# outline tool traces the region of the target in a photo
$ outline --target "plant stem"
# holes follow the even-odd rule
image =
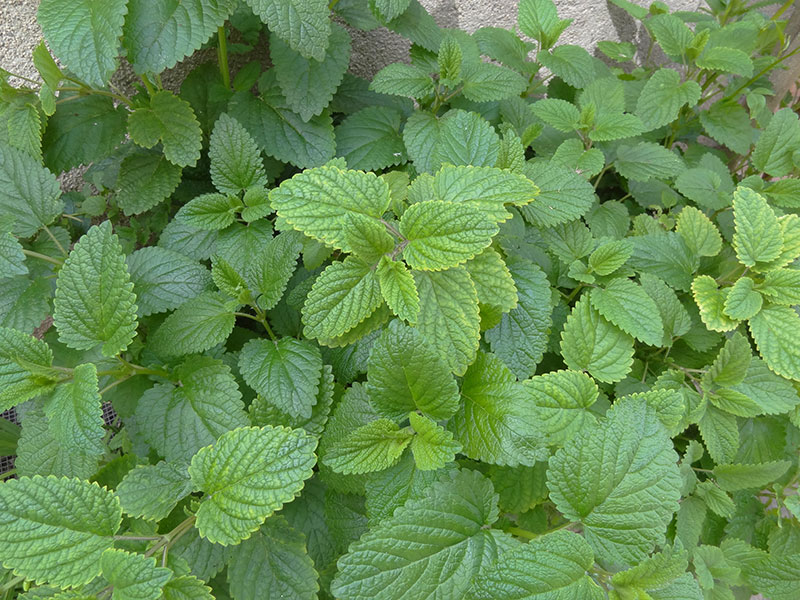
[[[98,90],[93,88],[83,87],[66,86],[64,87],[59,87],[56,91],[60,92],[65,91],[78,92],[86,94],[100,95],[113,98],[125,104],[130,107],[132,103],[130,99],[123,95],[110,92],[103,90]],[[68,99],[61,99],[57,102],[63,101]]]
[[[13,589],[19,584],[25,581],[25,576],[17,576],[9,581],[0,588],[0,594],[4,594],[8,591]]]
[[[119,535],[115,535],[114,538],[115,541],[155,541],[163,539],[163,536],[135,536]]]
[[[99,394],[101,395],[127,380],[131,378],[134,375],[132,374],[121,378],[104,387],[103,389],[99,390]]]
[[[143,74],[140,76],[147,90],[150,97],[152,97],[156,92],[156,91],[153,85],[149,80],[146,74]]]
[[[62,260],[51,257],[31,250],[23,249],[23,253],[27,256],[33,257],[60,266],[64,264]]]
[[[132,374],[149,375],[153,375],[163,377],[169,379],[170,375],[168,372],[161,369],[153,369],[129,362],[120,356],[117,356],[118,360],[129,369],[135,372]]]
[[[46,233],[54,243],[59,250],[61,251],[64,256],[68,256],[68,252],[64,247],[58,240],[47,226],[42,227]]]
[[[196,516],[192,515],[183,521],[170,532],[161,537],[157,543],[145,552],[144,557],[150,557],[163,548],[169,548],[179,539],[192,528],[196,520]]]
[[[776,59],[765,67],[755,75],[737,88],[731,93],[725,96],[722,100],[736,97],[741,91],[750,85],[783,61],[800,52],[800,45],[792,51]]]
[[[231,87],[228,59],[226,34],[224,24],[217,29],[218,37],[218,60],[220,72],[225,88],[228,89]]]
[[[0,478],[7,479],[16,475],[16,468],[13,468],[6,471],[4,473],[0,474]]]
[[[402,240],[407,241],[405,237],[394,227],[390,223],[382,218],[378,220],[396,237]]]

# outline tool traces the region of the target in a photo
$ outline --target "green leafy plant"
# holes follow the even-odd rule
[[[521,0],[516,30],[485,27],[471,34],[440,28],[416,0],[186,0],[178,5],[148,0],[42,0],[38,15],[46,40],[33,54],[41,82],[0,71],[0,411],[0,454],[16,457],[0,484],[0,596],[25,598],[143,600],[282,598],[364,600],[399,598],[681,600],[746,598],[757,592],[773,600],[793,600],[800,588],[800,315],[800,122],[791,96],[775,98],[769,75],[797,52],[784,18],[792,3],[710,0],[696,12],[673,13],[660,1],[647,7],[611,0],[645,27],[652,41],[644,53],[628,42],[600,42],[601,58],[559,40],[567,26],[551,0]],[[350,34],[355,29],[389,28],[411,40],[410,63],[388,65],[370,81],[349,74]],[[162,73],[204,47],[217,49],[217,62],[193,66],[178,90],[163,85]],[[268,39],[271,67],[254,60],[232,71],[229,55],[247,52]],[[83,189],[62,193],[55,175],[84,165]],[[119,54],[125,58],[141,83],[118,85]]]

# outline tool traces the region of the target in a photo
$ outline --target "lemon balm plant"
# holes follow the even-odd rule
[[[122,0],[42,0],[38,15],[46,40],[32,56],[42,81],[0,80],[0,410],[15,409],[14,420],[0,419],[0,453],[16,457],[0,486],[0,593],[3,597],[105,600],[312,598],[359,600],[407,598],[654,600],[738,599],[757,592],[773,600],[793,600],[800,588],[800,499],[797,495],[800,406],[800,124],[792,97],[777,97],[768,76],[798,51],[785,20],[792,3],[711,0],[695,13],[612,0],[643,24],[651,43],[641,51],[628,42],[600,42],[598,56],[558,40],[567,26],[551,0],[521,0],[515,30],[484,27],[471,34],[439,28],[416,0]],[[388,27],[411,40],[410,63],[388,65],[369,81],[348,74],[351,30]],[[161,74],[204,46],[216,49],[217,61],[194,67],[177,91],[163,87]],[[249,62],[231,77],[228,56],[266,42],[272,67]],[[55,175],[86,164],[84,189],[62,194]],[[123,56],[142,82],[130,90],[111,83]]]

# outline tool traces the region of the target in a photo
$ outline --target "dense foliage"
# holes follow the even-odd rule
[[[0,74],[0,411],[15,407],[17,423],[0,418],[0,453],[17,457],[0,488],[0,596],[35,600],[392,599],[726,600],[761,593],[773,600],[796,600],[800,586],[800,315],[800,122],[790,98],[773,98],[769,74],[794,52],[784,34],[786,3],[713,0],[692,14],[611,0],[644,24],[652,43],[600,42],[598,56],[558,40],[566,26],[551,0],[521,0],[517,31],[485,27],[473,33],[441,29],[415,0],[212,0],[41,0],[38,17],[54,59],[43,43],[32,57],[43,81],[12,86],[9,72]],[[348,73],[351,38],[343,23],[365,30],[386,26],[413,41],[410,64],[389,64],[369,82]],[[204,46],[217,49],[218,62],[196,65],[177,92],[163,87],[161,73]],[[230,78],[229,53],[245,54],[264,41],[268,37],[271,68],[248,62]],[[110,83],[121,53],[142,80],[131,93]],[[86,164],[84,189],[62,194],[55,174]]]

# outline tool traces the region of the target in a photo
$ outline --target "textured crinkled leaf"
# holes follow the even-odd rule
[[[105,550],[113,546],[113,536],[121,524],[121,508],[114,494],[94,484],[74,478],[41,477],[10,479],[0,486],[0,559],[3,565],[30,580],[60,587],[77,586],[87,583],[100,574],[100,557]]]
[[[88,95],[72,98],[61,93],[59,97],[63,99],[71,98],[66,106],[57,111],[48,119],[42,142],[45,165],[55,173],[60,173],[78,165],[85,164],[105,157],[119,144],[123,141],[125,137],[127,112],[122,105],[115,107],[112,98],[96,95]]]
[[[281,33],[273,30],[270,40],[270,57],[273,63],[276,77],[287,103],[287,107],[301,116],[304,121],[322,113],[331,101],[348,68],[350,59],[350,36],[341,25],[332,24],[328,46],[323,59],[306,58],[298,51],[293,49],[281,39]]]
[[[684,57],[684,54],[690,45],[694,37],[692,30],[676,15],[668,14],[655,14],[646,21],[647,27],[653,35],[658,43],[667,55],[674,60],[682,61]]]
[[[169,463],[162,461],[154,465],[141,465],[128,472],[118,486],[116,492],[125,513],[135,517],[149,519],[157,521],[166,518],[179,501],[193,490],[185,464],[175,463]]]
[[[588,410],[598,397],[598,388],[592,379],[583,373],[575,371],[563,370],[536,376],[523,382],[523,388],[530,397],[534,411],[538,419],[538,426],[549,445],[563,445],[584,427],[595,423],[595,416]]]
[[[797,336],[800,326],[800,317],[793,308],[782,306],[766,306],[749,321],[750,331],[762,356],[771,370],[784,377],[795,380],[800,382],[800,341]]]
[[[281,233],[277,236],[262,244],[257,255],[250,266],[249,277],[252,287],[259,293],[258,304],[264,310],[272,309],[280,300],[297,266],[297,260],[302,247],[299,234],[291,231]]]
[[[128,0],[128,14],[125,20],[124,35],[124,44],[127,50],[128,57],[136,73],[160,73],[200,48],[225,21],[231,14],[236,6],[235,0],[182,0],[177,6],[169,0]]]
[[[761,195],[748,188],[740,187],[735,191],[733,202],[735,229],[733,244],[740,262],[746,266],[751,267],[758,262],[766,262],[776,259],[781,253],[784,240],[780,225],[774,212]]]
[[[726,293],[718,288],[715,280],[708,275],[702,275],[695,278],[692,284],[692,293],[700,312],[700,316],[703,322],[710,330],[723,332],[732,330],[738,325],[738,321],[730,319],[724,312]]]
[[[38,9],[37,19],[50,46],[63,63],[82,80],[97,87],[104,87],[117,67],[119,40],[128,8],[126,0],[111,0],[107,2],[97,3],[90,0],[79,0],[65,4],[57,0],[43,0]]]
[[[156,557],[148,557],[118,549],[107,549],[100,558],[100,565],[103,577],[113,586],[112,600],[155,600],[161,596],[162,587],[173,575],[172,570],[162,567],[156,567]]]
[[[546,347],[552,321],[552,306],[550,285],[543,271],[529,260],[509,257],[506,262],[515,284],[518,300],[517,306],[502,316],[498,325],[486,332],[485,336],[493,351],[511,370],[520,380],[529,377],[535,372],[536,366],[541,360]]]
[[[587,574],[594,564],[594,552],[581,535],[567,531],[557,531],[518,546],[500,556],[492,566],[477,576],[467,597],[476,600],[493,600],[497,598],[536,600],[556,599],[561,600],[599,600],[605,596],[602,590]]]
[[[311,476],[315,458],[316,438],[300,430],[267,426],[262,428],[246,427],[227,432],[213,445],[200,450],[192,459],[189,471],[194,487],[207,493],[197,512],[197,527],[203,537],[211,541],[225,545],[236,544],[247,538],[260,527],[264,520],[285,503],[291,501],[303,486],[303,482]]]
[[[53,352],[46,343],[15,329],[0,326],[0,410],[5,410],[48,391],[55,385],[56,377],[48,377],[47,373],[53,362]]]
[[[767,296],[770,302],[777,304],[790,306],[800,304],[800,270],[790,269],[779,269],[769,271],[764,274],[764,282],[758,289],[763,295]]]
[[[688,313],[679,300],[675,291],[656,276],[648,273],[641,273],[640,278],[640,283],[645,292],[653,299],[659,310],[664,328],[664,339],[661,345],[666,346],[671,345],[674,337],[681,336],[688,332],[691,326],[691,320]]]
[[[548,473],[548,486],[556,506],[566,517],[583,523],[585,537],[600,559],[619,565],[633,565],[645,558],[657,544],[663,543],[666,528],[678,506],[681,483],[676,454],[666,431],[654,416],[653,411],[643,400],[622,403],[610,409],[604,420],[581,431],[550,459]]]
[[[404,430],[400,430],[398,425],[390,419],[382,418],[363,425],[342,439],[336,442],[326,451],[324,459],[325,464],[337,472],[345,474],[359,474],[383,470],[395,464],[411,441],[413,434]]]
[[[675,186],[678,191],[704,209],[718,210],[730,206],[730,194],[726,189],[719,174],[709,169],[698,167],[687,169],[679,174],[675,181]]]
[[[698,259],[689,249],[679,234],[672,232],[663,233],[659,232],[632,237],[634,250],[628,264],[636,269],[658,276],[671,286],[679,290],[687,291],[691,288],[693,276],[698,266]]]
[[[604,288],[594,288],[590,295],[592,306],[606,319],[621,329],[644,343],[653,346],[660,346],[664,333],[658,308],[655,303],[639,285],[629,279],[619,278],[608,282]]]
[[[633,246],[631,242],[627,240],[611,240],[603,243],[594,250],[589,257],[588,262],[591,269],[594,273],[602,276],[611,274],[621,267],[631,255],[633,250]]]
[[[582,297],[575,305],[565,324],[561,337],[561,351],[565,362],[570,369],[587,371],[598,380],[610,383],[622,380],[631,368],[633,356],[633,338],[610,323],[593,308],[588,298]]]
[[[682,209],[678,217],[676,230],[681,236],[691,251],[700,256],[716,256],[722,248],[722,239],[716,227],[706,215],[695,207],[687,206]]]
[[[170,162],[160,153],[146,153],[142,152],[127,156],[122,162],[116,184],[117,191],[116,202],[126,215],[140,214],[153,208],[169,197],[181,182],[182,168]]]
[[[520,207],[520,211],[527,221],[538,227],[549,227],[577,219],[586,213],[595,201],[594,189],[587,180],[570,169],[547,162],[526,163],[524,174],[541,190],[534,203]]]
[[[640,142],[635,145],[620,145],[617,150],[617,158],[614,165],[619,174],[626,178],[636,181],[646,181],[652,178],[661,179],[666,179],[678,174],[684,168],[682,160],[673,152],[658,144],[650,142]]]
[[[378,220],[388,208],[390,200],[388,186],[385,181],[371,173],[342,169],[336,166],[325,166],[305,171],[285,181],[277,188],[270,192],[270,202],[280,217],[307,235],[328,244],[350,251],[344,232],[346,216],[353,214]]]
[[[478,62],[473,62],[463,69],[462,93],[466,99],[478,103],[498,101],[508,98],[517,97],[526,90],[528,83],[522,75],[511,69],[503,66],[490,63]]]
[[[781,251],[778,257],[770,262],[757,264],[754,269],[759,272],[763,272],[788,266],[800,256],[800,216],[793,214],[787,214],[778,218],[778,222],[783,240]]]
[[[574,104],[565,100],[556,98],[549,98],[538,101],[531,105],[531,111],[543,121],[557,130],[568,133],[581,127],[580,118],[580,112]]]
[[[476,113],[453,108],[441,118],[440,133],[435,151],[436,163],[431,166],[435,168],[442,164],[449,163],[455,165],[494,166],[497,158],[500,142],[500,138],[488,122],[482,117]]]
[[[348,332],[372,314],[383,302],[377,275],[368,265],[353,257],[349,257],[343,261],[335,263],[326,268],[314,283],[303,307],[303,319],[305,336],[324,339],[336,338]]]
[[[283,162],[289,162],[301,168],[319,167],[334,156],[335,148],[334,133],[332,120],[327,111],[306,121],[286,107],[282,99],[260,99],[247,92],[240,92],[233,97],[229,103],[229,111],[238,121],[244,125],[265,153]]]
[[[731,386],[741,383],[751,363],[752,353],[749,340],[739,332],[735,332],[726,342],[707,371],[707,380],[721,386]]]
[[[389,600],[403,594],[419,598],[435,595],[451,598],[463,597],[473,577],[482,566],[494,560],[497,554],[497,543],[493,534],[482,528],[497,519],[496,497],[489,481],[475,471],[461,471],[441,482],[434,483],[425,498],[410,500],[351,545],[348,553],[338,560],[338,570],[332,585],[332,593],[343,600]]]
[[[234,196],[217,193],[208,193],[197,196],[182,206],[176,214],[175,219],[202,230],[222,230],[231,225],[236,219],[235,211],[242,206],[238,199]]]
[[[61,341],[73,349],[88,350],[102,343],[102,353],[106,356],[113,356],[126,349],[135,336],[137,325],[136,310],[136,298],[118,238],[112,232],[111,222],[107,221],[92,228],[76,243],[58,276],[54,305],[54,321]]]
[[[736,282],[730,289],[725,300],[723,311],[726,315],[736,320],[743,320],[751,318],[761,309],[763,302],[763,298],[759,292],[754,289],[755,283],[751,278],[744,276],[739,278]]]
[[[28,273],[28,269],[24,262],[25,258],[22,247],[17,239],[11,233],[7,232],[0,234],[0,280],[17,275],[24,275]]]
[[[59,446],[68,452],[77,452],[98,458],[104,451],[103,438],[105,434],[100,395],[98,389],[97,369],[92,363],[80,365],[74,369],[71,381],[59,385],[44,405],[44,411],[48,418],[50,430]]]
[[[694,107],[702,94],[699,84],[691,79],[681,83],[681,77],[677,70],[669,68],[662,68],[649,76],[640,94],[637,102],[636,113],[642,120],[646,131],[658,128],[670,123],[676,119],[681,108],[685,106]]]
[[[474,285],[465,269],[459,267],[444,271],[428,272],[413,271],[420,299],[420,309],[417,326],[424,339],[431,345],[456,375],[462,375],[475,356],[478,348],[480,333],[480,322],[477,295]]]
[[[193,576],[185,575],[171,578],[165,585],[162,590],[164,600],[214,600],[210,587],[206,586],[203,580]]]
[[[268,26],[271,31],[276,33],[282,38],[295,50],[305,57],[323,61],[328,46],[331,27],[328,16],[329,12],[326,0],[245,0],[252,9]]]
[[[376,272],[378,277],[382,296],[394,314],[412,324],[416,323],[420,308],[419,301],[419,296],[413,276],[403,262],[391,260],[389,257],[383,256],[378,264]]]
[[[792,463],[786,460],[781,460],[755,464],[720,464],[715,466],[712,472],[716,483],[724,490],[731,492],[746,489],[762,489],[779,478],[788,470]]]
[[[438,420],[448,418],[456,412],[459,401],[458,388],[447,363],[423,338],[417,329],[403,325],[397,321],[392,321],[372,347],[368,370],[367,389],[372,405],[379,414],[397,420],[405,417],[407,413],[418,410]]]
[[[170,553],[186,561],[189,566],[192,575],[206,582],[222,570],[228,558],[228,549],[221,545],[212,543],[201,537],[196,528],[192,528],[171,546]],[[187,600],[181,598],[177,600]]]
[[[586,150],[584,145],[579,139],[573,138],[569,138],[560,144],[551,158],[552,164],[559,164],[570,169],[574,170],[585,177],[591,177],[600,173],[605,164],[605,157],[601,151],[596,148]]]
[[[16,448],[16,455],[14,466],[19,476],[52,475],[59,477],[78,477],[82,479],[90,479],[98,469],[98,455],[92,456],[74,449],[67,451],[59,445],[52,432],[47,417],[38,405],[27,410],[21,421],[23,427]]]
[[[757,568],[748,569],[746,578],[755,590],[767,595],[770,600],[792,600],[796,595],[800,578],[800,554],[781,555],[771,554],[769,558],[758,563]]]
[[[415,412],[410,412],[409,417],[410,424],[416,433],[411,441],[411,450],[418,469],[425,470],[435,470],[440,469],[454,460],[456,455],[461,449],[461,444],[453,440],[453,434],[426,417],[422,416]]]
[[[711,458],[719,464],[732,462],[736,456],[740,442],[737,421],[735,416],[709,405],[706,409],[698,424],[700,433]]]
[[[306,551],[306,537],[299,531],[290,527],[285,518],[279,515],[267,520],[261,528],[245,541],[234,547],[230,556],[228,570],[228,580],[231,593],[236,600],[257,600],[261,598],[284,598],[288,600],[315,600],[319,589],[318,578],[314,563]]]
[[[217,121],[211,134],[209,153],[211,178],[215,186],[220,192],[228,194],[237,194],[241,191],[255,186],[266,187],[267,179],[258,147],[252,137],[237,120],[226,114],[222,114]]]
[[[178,252],[154,246],[142,248],[135,251],[127,257],[128,268],[137,298],[138,314],[144,316],[177,308],[187,300],[211,289],[211,277],[208,270],[205,266]]]
[[[438,155],[438,145],[441,133],[441,123],[437,117],[425,111],[415,111],[408,119],[403,129],[403,139],[409,158],[413,163],[418,172],[433,172],[441,166],[442,162]]]
[[[509,270],[499,253],[490,246],[466,263],[465,266],[476,288],[479,302],[496,307],[503,312],[507,312],[517,307],[518,303],[517,288]]]
[[[49,224],[62,213],[64,207],[61,197],[61,191],[55,176],[41,165],[37,159],[19,149],[0,143],[0,213],[13,219],[11,233],[24,238],[31,237],[41,228]]]
[[[128,130],[135,144],[151,149],[157,142],[162,141],[164,155],[170,162],[181,167],[194,166],[199,158],[202,147],[202,130],[190,104],[169,91],[159,91],[151,96],[149,107],[138,108],[131,113],[128,120]]]
[[[642,124],[641,119],[636,115],[625,113],[600,113],[595,120],[594,126],[588,137],[594,141],[610,141],[628,138],[638,136],[645,128]]]
[[[247,384],[283,411],[294,417],[310,418],[313,405],[316,403],[323,364],[321,355],[318,349],[306,341],[289,338],[284,338],[276,342],[268,340],[250,340],[242,349],[239,355],[239,370]]]
[[[261,219],[245,225],[236,222],[221,232],[216,240],[215,250],[218,256],[226,261],[234,270],[251,278],[250,270],[258,262],[253,258],[260,256],[265,246],[273,236],[273,227],[271,221],[267,219]],[[255,281],[248,282],[254,286]]]
[[[756,143],[752,155],[752,162],[756,169],[774,177],[781,177],[790,173],[793,169],[793,153],[800,149],[800,122],[796,113],[791,108],[787,107],[776,112],[772,117]]]
[[[747,155],[753,139],[753,132],[750,122],[750,116],[745,108],[735,102],[726,102],[720,101],[715,103],[707,110],[700,112],[700,120],[704,128],[713,139],[725,145],[738,154]]]
[[[491,243],[491,239],[498,231],[497,225],[486,219],[483,212],[471,206],[462,206],[458,203],[435,200],[413,204],[404,212],[400,222],[399,231],[409,241],[403,251],[403,257],[410,267],[414,269],[438,271],[456,266],[472,258]]]
[[[516,466],[521,464],[530,466],[547,457],[542,434],[538,427],[539,419],[535,413],[535,406],[531,397],[506,366],[495,355],[479,353],[476,360],[467,371],[462,382],[462,395],[465,406],[448,422],[448,429],[453,432],[456,440],[462,444],[464,454],[471,458],[498,465]]]
[[[378,93],[402,96],[408,96],[414,98],[423,98],[434,91],[434,84],[432,78],[423,70],[417,66],[400,63],[393,63],[381,69],[374,77],[370,85],[370,89]]]
[[[400,131],[402,117],[400,113],[392,108],[379,106],[369,106],[349,116],[336,127],[336,153],[347,161],[348,166],[354,169],[375,170],[382,169],[402,163],[406,158],[405,148]]]
[[[164,320],[159,328],[150,336],[149,343],[154,350],[166,356],[178,356],[195,352],[202,352],[226,340],[235,325],[234,307],[226,295],[218,292],[205,292],[185,302]]]
[[[394,466],[369,476],[369,484],[366,488],[366,500],[365,505],[370,524],[373,525],[392,515],[396,509],[410,499],[420,499],[425,497],[432,484],[444,474],[447,470],[423,471],[417,467],[412,455],[406,453]]]
[[[734,48],[719,46],[707,47],[703,53],[696,60],[697,66],[703,69],[721,71],[727,73],[731,73],[745,77],[750,77],[753,73],[754,66],[752,61],[748,54],[741,50]]]
[[[563,44],[547,52],[539,52],[536,59],[554,74],[562,79],[571,86],[581,89],[591,83],[595,76],[594,58],[581,46],[567,44]]]
[[[653,555],[634,567],[614,574],[612,581],[615,589],[633,592],[637,588],[643,590],[649,590],[661,588],[684,574],[688,566],[688,554],[686,550],[678,551],[668,546],[663,551]],[[689,600],[700,600],[693,597]]]
[[[195,356],[176,369],[175,375],[181,385],[175,386],[170,383],[160,383],[145,391],[139,400],[136,410],[136,423],[142,428],[141,434],[155,450],[169,462],[187,462],[201,448],[212,443],[225,432],[248,424],[238,386],[228,366],[218,360],[207,357]]]

